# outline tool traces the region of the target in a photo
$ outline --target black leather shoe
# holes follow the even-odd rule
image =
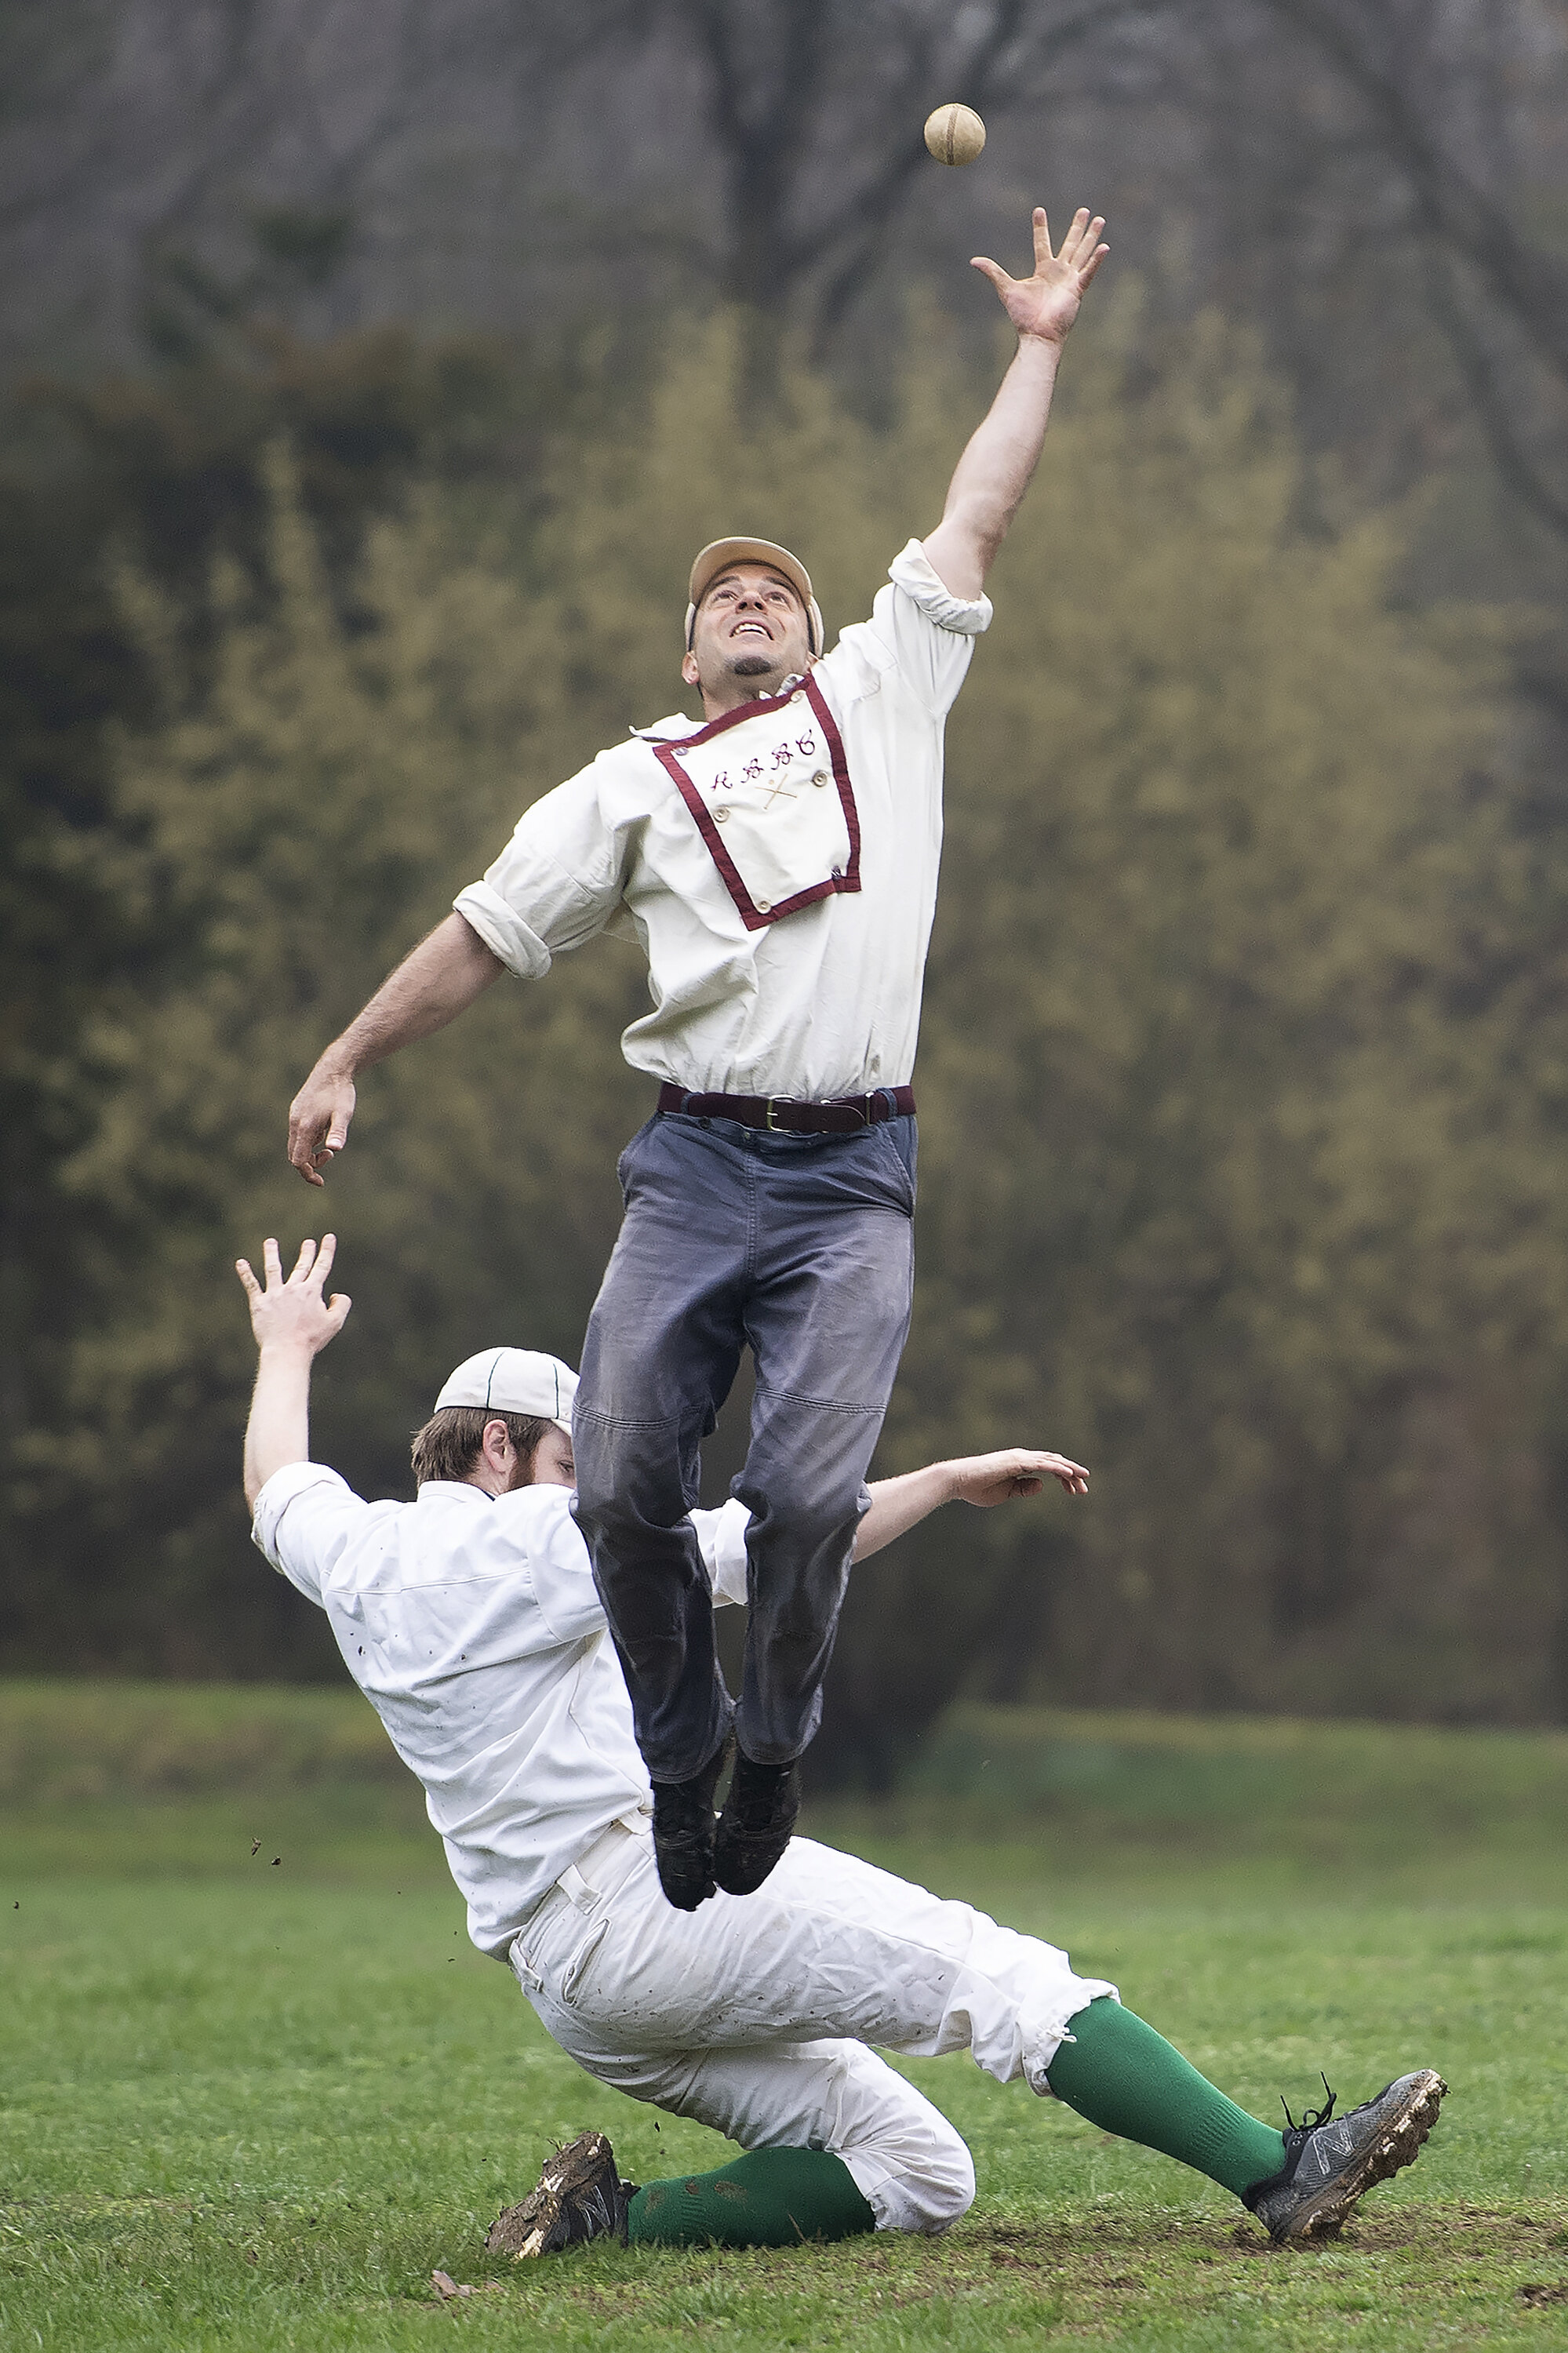
[[[673,1907],[689,1913],[716,1892],[714,1866],[715,1822],[714,1795],[731,1746],[728,1737],[702,1772],[683,1782],[653,1782],[653,1841],[656,1863],[663,1894]]]
[[[758,1765],[737,1749],[734,1772],[719,1820],[714,1845],[714,1873],[718,1887],[735,1895],[749,1894],[760,1886],[786,1852],[800,1809],[799,1776],[794,1762],[778,1766]]]

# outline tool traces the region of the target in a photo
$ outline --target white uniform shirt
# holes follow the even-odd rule
[[[917,540],[895,558],[869,622],[850,626],[812,672],[842,737],[860,827],[859,891],[838,890],[758,928],[749,928],[697,823],[652,746],[703,733],[705,723],[676,713],[613,749],[530,807],[485,879],[461,892],[453,905],[495,955],[521,977],[544,975],[555,955],[607,930],[638,939],[649,962],[653,1010],[625,1031],[622,1049],[630,1066],[694,1091],[786,1095],[818,1101],[908,1082],[914,1067],[926,954],[935,908],[941,835],[944,719],[967,672],[974,636],[990,625],[991,601],[955,598],[939,578]]]
[[[376,1708],[398,1754],[426,1787],[428,1810],[468,1909],[469,1934],[481,1950],[503,1959],[515,1935],[566,1868],[613,1821],[652,1812],[652,1788],[635,1742],[627,1692],[566,1487],[536,1485],[494,1499],[469,1483],[429,1482],[413,1503],[362,1501],[330,1467],[306,1462],[286,1466],[265,1483],[255,1505],[253,1537],[270,1562],[325,1611],[350,1672]],[[746,1602],[746,1509],[736,1503],[692,1515],[716,1601]]]

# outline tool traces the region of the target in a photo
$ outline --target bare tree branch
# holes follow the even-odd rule
[[[1428,302],[1447,340],[1500,476],[1526,507],[1554,531],[1568,536],[1568,500],[1552,485],[1521,434],[1518,419],[1528,395],[1521,380],[1510,386],[1457,290],[1454,263],[1462,259],[1473,273],[1478,295],[1510,319],[1562,394],[1568,393],[1568,268],[1520,236],[1509,213],[1440,141],[1432,127],[1432,110],[1409,70],[1411,24],[1394,20],[1386,0],[1358,0],[1352,22],[1330,0],[1262,0],[1260,4],[1306,35],[1366,103],[1388,156],[1411,191],[1428,258],[1425,274]],[[1368,30],[1384,32],[1381,56],[1374,55]]]
[[[1426,268],[1429,302],[1449,341],[1500,478],[1522,504],[1559,533],[1568,537],[1568,500],[1548,480],[1519,433],[1514,402],[1485,343],[1467,315],[1456,286],[1452,262],[1428,244]]]
[[[1430,228],[1473,264],[1496,299],[1510,310],[1547,363],[1568,383],[1568,269],[1520,237],[1510,216],[1436,139],[1414,92],[1388,64],[1369,53],[1364,26],[1388,13],[1373,0],[1358,0],[1354,29],[1327,0],[1260,0],[1263,5],[1305,32],[1365,100],[1378,120],[1390,157],[1402,168],[1419,201]]]

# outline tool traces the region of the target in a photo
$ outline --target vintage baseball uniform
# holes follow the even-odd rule
[[[414,1503],[363,1502],[326,1466],[301,1462],[276,1472],[257,1498],[253,1535],[268,1559],[326,1612],[341,1652],[405,1761],[421,1780],[479,1949],[509,1961],[548,2032],[593,2076],[753,2147],[826,2147],[841,2158],[883,2229],[940,2231],[969,2208],[975,2186],[968,2149],[945,2118],[867,2046],[921,2054],[968,2049],[988,2073],[1049,2094],[1046,2072],[1073,2017],[1111,1987],[1075,1976],[1065,1954],[836,1852],[799,1838],[758,1896],[716,1898],[698,1917],[673,1910],[661,1894],[647,1828],[652,1792],[634,1742],[629,1704],[567,1490],[542,1485],[494,1499],[469,1484],[429,1482]],[[745,1595],[745,1513],[735,1504],[695,1517],[694,1534],[720,1601]]]
[[[991,603],[954,597],[915,541],[895,560],[868,622],[849,627],[810,674],[710,723],[675,715],[638,732],[528,809],[496,864],[453,903],[494,953],[523,976],[606,929],[637,939],[648,958],[652,1010],[623,1035],[628,1061],[675,1092],[622,1156],[625,1221],[589,1323],[573,1425],[581,1525],[630,1694],[640,1748],[655,1779],[679,1782],[704,1768],[734,1719],[742,1749],[758,1763],[787,1763],[812,1737],[870,1463],[907,1330],[913,1276],[915,1120],[892,1092],[911,1080],[940,852],[944,724]],[[747,1345],[758,1370],[751,1446],[734,1493],[747,1507],[750,1610],[743,1689],[733,1710],[714,1651],[710,1591],[691,1520],[699,1454]],[[682,1108],[691,1095],[874,1099],[864,1126],[850,1134],[780,1134]]]

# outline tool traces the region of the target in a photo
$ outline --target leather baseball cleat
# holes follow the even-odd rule
[[[755,1764],[737,1748],[735,1768],[719,1820],[714,1847],[714,1870],[718,1887],[734,1895],[750,1894],[759,1887],[787,1851],[800,1806],[797,1765],[767,1766]]]
[[[733,1744],[727,1736],[709,1764],[697,1775],[683,1782],[653,1781],[652,1838],[657,1869],[663,1893],[673,1907],[690,1912],[716,1892],[714,1866],[715,1788]]]
[[[546,2255],[600,2237],[612,2237],[624,2245],[628,2241],[628,2212],[638,2185],[620,2181],[609,2137],[591,2130],[552,2155],[545,2163],[537,2188],[520,2204],[503,2210],[485,2238],[485,2251],[519,2261]]]
[[[1447,2085],[1435,2071],[1425,2068],[1398,2079],[1372,2100],[1334,2119],[1335,2096],[1325,2080],[1328,2105],[1285,2132],[1286,2159],[1280,2171],[1244,2192],[1244,2200],[1278,2245],[1302,2244],[1334,2237],[1365,2191],[1414,2162],[1435,2123]]]

